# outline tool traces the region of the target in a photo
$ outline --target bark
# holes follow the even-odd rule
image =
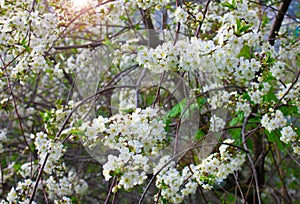
[[[291,0],[283,0],[280,5],[278,11],[278,12],[273,23],[269,36],[269,41],[271,45],[273,45],[275,44],[276,36],[277,36],[283,21],[285,15],[288,10],[289,6],[291,2]]]

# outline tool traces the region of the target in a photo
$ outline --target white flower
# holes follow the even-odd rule
[[[130,189],[135,185],[136,185],[135,180],[137,177],[136,177],[138,173],[136,172],[125,172],[124,175],[122,175],[118,185],[123,186],[125,190],[129,190]]]
[[[291,126],[286,126],[288,127],[284,127],[281,131],[281,135],[280,140],[286,143],[292,142],[296,141],[297,137],[297,135],[295,131],[293,130]]]
[[[250,91],[249,94],[251,98],[252,101],[256,104],[260,104],[262,101],[262,92],[259,90],[255,90],[257,91]]]
[[[262,117],[261,122],[262,126],[264,127],[270,132],[278,128],[284,127],[286,125],[287,121],[284,117],[282,112],[279,110],[277,110],[275,114],[273,113],[270,115],[272,116],[271,118],[266,114]]]
[[[176,22],[185,23],[187,20],[188,14],[185,10],[180,7],[177,7],[174,13],[175,21]]]
[[[204,190],[211,190],[212,188],[213,187],[208,184],[203,184],[202,187]]]
[[[296,152],[294,153],[300,155],[300,146],[298,145],[294,145],[293,147],[293,151]]]
[[[0,130],[0,142],[4,142],[7,141],[7,129],[4,129]]]
[[[8,194],[7,196],[7,200],[12,203],[16,203],[18,197],[17,193],[13,187]]]
[[[248,103],[237,102],[236,104],[236,108],[235,110],[236,112],[241,111],[244,113],[244,117],[248,117],[250,115],[251,111],[250,104]]]
[[[226,124],[224,120],[223,119],[218,117],[215,115],[213,115],[210,120],[210,131],[215,132],[217,132],[222,131]]]
[[[279,61],[277,62],[275,62],[270,69],[270,73],[278,80],[283,78],[284,76],[284,70],[285,64],[283,62]]]

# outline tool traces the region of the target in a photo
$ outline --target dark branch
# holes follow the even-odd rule
[[[291,0],[283,0],[280,5],[279,9],[274,22],[272,26],[272,28],[270,32],[269,39],[270,44],[273,45],[275,44],[275,40],[278,33],[282,24],[284,17],[288,9],[291,2]]]

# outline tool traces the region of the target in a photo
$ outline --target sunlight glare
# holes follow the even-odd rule
[[[88,5],[90,1],[88,0],[72,0],[73,8],[77,10],[80,10]]]

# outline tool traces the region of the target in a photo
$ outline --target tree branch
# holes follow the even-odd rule
[[[281,3],[274,21],[269,35],[269,43],[272,45],[276,44],[275,43],[276,36],[277,36],[283,21],[285,15],[288,9],[291,2],[291,0],[283,0]]]

